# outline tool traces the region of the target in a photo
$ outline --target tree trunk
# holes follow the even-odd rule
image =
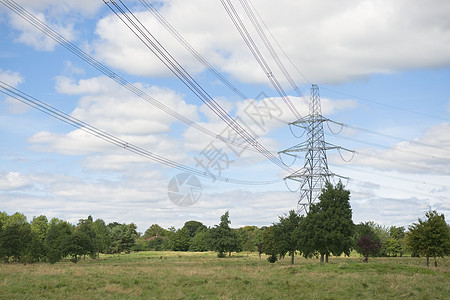
[[[294,265],[294,254],[296,253],[292,252],[291,255],[291,265]]]
[[[320,259],[320,263],[323,263],[324,261],[324,254],[321,254]]]
[[[329,261],[328,262],[329,258],[329,254],[327,253],[325,257],[325,262],[328,263]]]
[[[426,266],[428,269],[429,265],[429,257],[427,254],[426,259]]]

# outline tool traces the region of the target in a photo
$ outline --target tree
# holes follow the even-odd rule
[[[190,238],[192,238],[196,235],[197,231],[201,230],[206,229],[206,227],[203,223],[196,221],[186,221],[183,227],[186,228],[189,234]]]
[[[167,233],[168,231],[157,224],[153,224],[146,230],[143,236],[143,237],[147,239],[157,236],[163,237],[167,236]]]
[[[41,261],[45,259],[46,250],[44,244],[45,238],[49,227],[48,220],[46,216],[41,215],[41,216],[33,218],[32,222],[30,223],[31,227],[31,232],[28,250],[28,254],[29,256],[28,260],[32,262],[37,261]]]
[[[89,215],[87,219],[80,219],[77,225],[76,231],[78,240],[83,240],[83,255],[90,255],[93,259],[96,256],[99,248],[99,243],[97,235],[93,225],[93,218]]]
[[[238,237],[235,231],[232,230],[229,226],[230,222],[229,217],[229,213],[227,210],[221,217],[220,224],[211,229],[209,237],[210,239],[211,247],[214,251],[218,252],[218,257],[224,257],[226,252],[228,252],[230,257],[232,251],[238,251],[239,249]]]
[[[41,240],[44,240],[49,226],[47,217],[43,215],[42,215],[38,217],[34,217],[31,223],[31,227],[32,231],[36,232],[36,233]]]
[[[390,245],[389,240],[390,236],[388,227],[377,224],[372,221],[367,222],[367,223],[371,228],[375,235],[377,240],[380,241],[380,246],[375,255],[373,256],[389,256],[388,249],[386,248]]]
[[[190,243],[190,239],[189,230],[185,227],[184,227],[180,229],[176,231],[176,232],[170,241],[172,250],[175,251],[188,251],[189,249]]]
[[[404,227],[400,227],[392,226],[389,229],[389,238],[387,242],[386,243],[386,251],[389,256],[397,256],[397,255],[401,257],[403,254],[403,245],[404,241],[405,231]]]
[[[163,251],[171,249],[170,247],[170,243],[169,239],[163,236],[155,236],[148,239],[146,241],[146,246],[148,250],[161,251]]]
[[[268,260],[271,263],[275,263],[278,259],[278,254],[280,253],[277,238],[277,228],[274,224],[264,230],[263,233],[262,251],[266,254],[269,255]]]
[[[190,244],[189,251],[198,252],[208,251],[209,250],[208,239],[208,230],[205,226],[205,228],[197,230],[197,232],[195,236],[190,240]]]
[[[138,234],[136,230],[137,229],[136,225],[132,223],[130,224],[116,224],[111,223],[107,226],[111,228],[111,247],[113,251],[117,253],[126,252],[130,252],[132,248],[135,244]],[[110,227],[111,224],[113,225]]]
[[[298,239],[297,232],[300,222],[300,216],[293,210],[291,210],[288,215],[282,216],[279,217],[280,221],[276,226],[278,246],[280,256],[284,257],[287,252],[291,258],[291,264],[294,265],[294,255],[298,248]]]
[[[5,260],[9,261],[11,259],[15,261],[20,261],[26,255],[29,246],[29,242],[31,238],[31,226],[27,221],[25,215],[18,213],[16,213],[3,220],[4,224],[1,232],[0,241],[3,254]]]
[[[373,237],[375,236],[373,235],[364,235],[359,238],[357,242],[358,252],[362,254],[364,257],[364,262],[367,263],[369,255],[375,255],[381,246],[381,242]]]
[[[248,256],[248,252],[252,252],[257,250],[257,246],[256,245],[262,241],[262,239],[259,228],[255,226],[245,226],[237,229],[237,234],[239,238],[239,243],[242,247],[242,250],[247,252],[247,256]]]
[[[434,257],[435,262],[435,266],[437,266],[436,258],[450,254],[450,231],[443,214],[439,215],[436,211],[429,211],[425,213],[426,220],[418,219],[418,223],[414,223],[409,227],[409,231],[406,236],[407,243],[413,251],[427,257],[426,258],[426,266],[429,267],[429,257]]]
[[[6,212],[0,212],[0,260],[6,260],[6,250],[3,245],[3,228],[8,218],[8,216]]]
[[[322,263],[325,255],[327,263],[329,254],[338,256],[344,253],[349,256],[353,243],[352,238],[354,229],[354,225],[352,221],[352,212],[349,201],[350,196],[350,192],[344,188],[340,181],[334,188],[328,181],[319,198],[320,202],[311,205],[309,213],[305,217],[301,219],[297,230],[298,244],[298,248],[306,258],[317,251],[321,256]]]
[[[371,256],[375,257],[381,255],[380,251],[382,244],[381,240],[379,236],[375,231],[376,225],[374,222],[370,221],[369,222],[361,223],[355,226],[355,235],[354,233],[355,247],[356,251],[361,254],[364,258],[364,262],[368,262],[368,257]]]
[[[101,219],[98,219],[93,222],[92,226],[96,234],[97,240],[97,249],[98,253],[102,252],[103,253],[107,252],[110,249],[111,245],[111,230],[110,228],[106,226],[105,222]]]
[[[62,245],[62,250],[63,256],[68,256],[66,255],[72,256],[71,262],[77,263],[80,257],[87,254],[90,254],[90,246],[85,246],[90,244],[90,239],[88,235],[84,232],[77,229],[73,234],[67,236],[64,241]]]
[[[53,264],[60,260],[65,256],[63,249],[64,244],[68,236],[72,234],[74,230],[73,226],[67,222],[56,218],[54,218],[50,221],[49,226],[44,242],[44,246],[46,250],[46,257],[49,262]]]

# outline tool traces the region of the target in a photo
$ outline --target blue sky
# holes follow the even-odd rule
[[[152,224],[180,227],[188,220],[198,220],[209,226],[216,224],[224,211],[229,210],[233,226],[268,225],[278,220],[278,216],[296,207],[298,193],[289,193],[282,179],[287,173],[250,148],[235,154],[228,145],[184,124],[133,94],[34,28],[0,2],[0,80],[72,116],[135,145],[176,162],[199,169],[198,162],[210,148],[221,154],[221,175],[234,179],[252,181],[279,180],[276,184],[265,185],[231,184],[200,177],[203,192],[198,202],[189,207],[178,207],[171,202],[167,193],[170,180],[181,172],[107,143],[0,94],[0,209],[8,213],[21,212],[31,218],[42,214],[75,222],[89,215],[110,222],[135,222],[142,232]],[[276,52],[306,98],[297,96],[260,42],[258,46],[279,81],[302,116],[308,113],[307,101],[312,83],[319,84],[323,115],[345,125],[339,135],[332,134],[340,129],[338,125],[324,125],[326,141],[358,152],[352,160],[345,163],[333,149],[327,153],[331,172],[351,178],[348,184],[355,223],[372,220],[382,225],[408,226],[431,208],[448,216],[450,209],[449,185],[450,160],[450,3],[436,0],[431,7],[422,1],[278,1],[274,10],[273,1],[256,0],[252,3],[277,41],[303,76],[299,74],[272,39]],[[182,36],[237,88],[260,106],[270,107],[271,114],[260,118],[264,125],[252,119],[248,104],[224,85],[182,47],[138,1],[124,1],[177,60],[231,116],[240,118],[266,148],[274,153],[304,141],[293,136],[286,123],[296,120],[252,56],[219,1],[194,0],[190,1],[168,0],[151,2]],[[120,21],[102,1],[16,1],[68,40],[123,78],[171,109],[215,133],[228,132],[227,125],[220,120],[172,74]],[[248,22],[238,1],[232,1],[242,18]],[[299,170],[304,164],[300,158],[292,167]],[[258,41],[256,32],[246,23],[253,38]],[[352,157],[349,153],[341,153],[346,160]]]

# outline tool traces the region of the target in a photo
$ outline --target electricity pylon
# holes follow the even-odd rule
[[[317,200],[326,182],[329,182],[330,178],[336,175],[329,171],[326,152],[328,150],[342,148],[325,142],[324,136],[323,123],[329,120],[322,116],[319,89],[317,85],[313,84],[311,90],[311,95],[309,107],[309,115],[289,124],[289,126],[296,126],[306,130],[307,136],[307,141],[279,152],[280,153],[296,157],[298,152],[305,152],[304,167],[284,178],[287,180],[292,180],[300,182],[300,197],[298,201],[298,210],[309,212],[309,206]]]

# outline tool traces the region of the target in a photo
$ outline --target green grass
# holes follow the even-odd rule
[[[44,263],[32,264],[0,264],[0,299],[7,299],[178,299],[422,299],[450,299],[450,263],[445,259],[440,259],[437,267],[425,268],[425,259],[411,258],[380,258],[370,259],[368,264],[362,263],[360,258],[350,258],[332,257],[329,264],[319,264],[318,260],[296,257],[296,264],[291,267],[289,258],[270,265],[265,259],[259,260],[257,254],[240,254],[220,259],[213,253],[144,252],[130,254],[114,255],[105,255],[96,260],[87,259],[76,264],[66,261],[52,265]]]

